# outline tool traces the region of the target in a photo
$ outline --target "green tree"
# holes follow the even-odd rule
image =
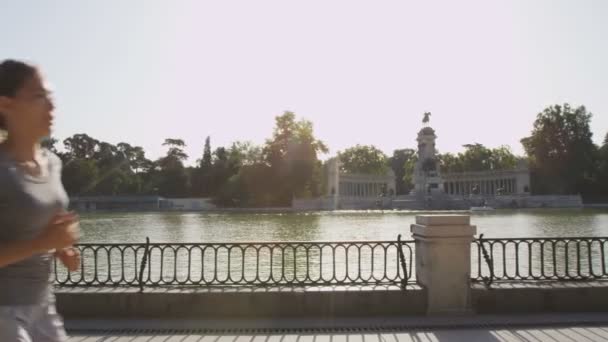
[[[182,139],[166,139],[162,146],[168,146],[167,156],[159,159],[157,163],[159,170],[157,177],[152,177],[155,181],[153,188],[158,188],[159,194],[168,197],[186,197],[189,193],[189,180],[188,175],[183,163],[188,157],[183,148],[187,146]]]
[[[410,192],[413,187],[411,176],[406,178],[406,167],[410,164],[412,159],[416,158],[416,151],[412,149],[401,149],[393,151],[393,156],[389,158],[388,162],[391,168],[395,174],[396,180],[396,191],[397,195],[406,194]],[[413,167],[412,170],[413,173]]]
[[[507,146],[502,146],[492,149],[488,148],[481,144],[477,143],[463,145],[466,151],[456,154],[447,153],[438,155],[438,160],[440,164],[440,170],[444,173],[472,172],[479,171],[506,170],[515,168],[517,164],[517,158]]]
[[[608,200],[608,134],[606,134],[605,138],[602,145],[599,150],[598,157],[598,191],[602,196],[601,200],[604,201]]]
[[[562,106],[556,105],[547,108],[537,116],[530,136],[522,139],[521,141],[531,162],[532,189],[534,193],[548,194],[546,193],[567,194],[585,193],[592,186],[595,172],[595,158],[597,151],[592,139],[592,133],[590,129],[590,122],[592,114],[588,112],[584,106],[573,108],[567,103]]]
[[[268,199],[268,194],[273,186],[266,180],[271,178],[270,167],[263,162],[262,151],[262,147],[254,145],[250,142],[242,142],[238,141],[233,143],[227,151],[227,158],[223,157],[224,153],[218,150],[216,154],[216,166],[215,171],[221,174],[218,176],[224,179],[223,184],[219,187],[215,196],[215,201],[218,205],[227,206],[238,206],[261,205],[266,200],[268,205],[272,205],[272,201]],[[264,189],[258,185],[268,184],[268,188]]]
[[[234,165],[231,165],[228,152],[225,147],[218,147],[213,153],[213,162],[211,171],[210,176],[211,181],[210,184],[210,194],[213,196],[217,196],[220,190],[231,176],[238,172],[238,166]]]
[[[212,193],[211,189],[212,183],[212,158],[210,138],[209,136],[206,137],[204,145],[202,158],[197,160],[197,167],[191,170],[191,195],[196,196],[208,196]]]
[[[406,192],[408,193],[414,188],[413,179],[415,168],[415,166],[418,160],[418,155],[416,152],[414,155],[405,162],[404,169],[405,174],[403,178],[405,184],[407,189],[410,189]]]
[[[231,162],[239,165],[240,166],[252,165],[263,162],[263,156],[262,152],[263,150],[261,146],[254,145],[254,144],[248,141],[235,141],[231,146],[228,151]]]
[[[446,173],[455,173],[464,172],[465,168],[462,160],[459,155],[457,155],[450,153],[443,154],[439,154],[438,157],[440,164],[440,168],[441,172]]]
[[[161,162],[161,168],[165,164],[177,164],[183,166],[183,161],[187,160],[188,156],[183,149],[186,145],[183,140],[179,139],[166,139],[162,146],[168,146],[169,149],[166,155]]]
[[[123,159],[126,160],[126,165],[130,171],[136,174],[146,170],[150,163],[150,162],[145,156],[145,152],[142,147],[138,146],[131,146],[129,143],[122,142],[117,145],[117,149]]]
[[[338,153],[341,164],[341,171],[348,173],[375,174],[385,174],[388,169],[388,158],[383,152],[372,145],[357,145]]]
[[[76,134],[68,138],[63,141],[69,159],[88,159],[93,158],[99,146],[99,141],[91,137],[86,134]]]
[[[210,141],[210,137],[208,135],[205,141],[203,156],[200,162],[201,169],[202,168],[210,168],[212,164],[212,158]]]
[[[514,155],[508,146],[500,146],[502,147],[491,149],[491,160],[490,164],[491,166],[491,170],[500,170],[513,169],[517,167],[518,161],[520,158]]]
[[[91,194],[91,191],[95,186],[97,182],[99,172],[94,160],[90,159],[73,159],[64,164],[62,171],[62,180],[67,193],[72,196],[79,196]]]
[[[319,195],[321,190],[321,179],[319,170],[321,166],[317,156],[321,153],[327,153],[328,149],[323,142],[315,138],[312,122],[305,120],[296,121],[295,113],[286,111],[283,115],[276,117],[273,137],[267,141],[263,151],[263,159],[270,168],[268,177],[274,180],[274,186],[267,190],[273,193],[268,197],[272,198],[271,202],[276,205],[289,205],[293,197],[303,197]]]

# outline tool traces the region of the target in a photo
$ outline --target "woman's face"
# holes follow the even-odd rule
[[[54,108],[49,92],[45,87],[39,74],[37,72],[27,79],[22,86],[12,98],[3,98],[0,102],[0,112],[2,112],[8,125],[9,133],[9,137],[13,131],[21,136],[27,136],[37,140],[46,137],[50,135],[53,117],[52,112]]]

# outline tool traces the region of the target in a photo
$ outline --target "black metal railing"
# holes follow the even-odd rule
[[[483,282],[488,286],[497,281],[555,280],[562,281],[608,279],[608,270],[606,266],[608,262],[608,238],[582,237],[552,238],[489,239],[484,239],[483,235],[472,243],[472,280]]]
[[[80,272],[70,272],[55,262],[55,284],[61,286],[130,286],[137,287],[175,285],[206,286],[243,286],[247,285],[264,286],[369,285],[394,284],[402,286],[412,280],[413,241],[399,241],[295,242],[202,243],[88,244],[77,245],[82,255],[82,262]]]

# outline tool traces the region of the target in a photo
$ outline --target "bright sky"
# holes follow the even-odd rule
[[[39,65],[54,87],[57,106],[55,136],[61,140],[75,133],[85,133],[112,143],[123,141],[142,146],[153,159],[165,152],[161,144],[166,137],[185,139],[192,160],[201,156],[205,137],[210,134],[213,148],[241,139],[261,143],[272,134],[275,116],[288,109],[313,122],[317,136],[328,144],[332,153],[357,144],[373,144],[389,154],[396,148],[414,147],[423,112],[432,111],[431,125],[437,130],[439,152],[459,152],[463,144],[478,142],[490,147],[509,144],[515,153],[523,153],[519,139],[529,134],[536,114],[548,105],[559,103],[583,104],[594,114],[592,125],[595,141],[600,144],[608,128],[608,0],[481,0],[437,1],[281,0],[203,1],[193,0],[3,1],[0,5],[0,58],[25,58]]]

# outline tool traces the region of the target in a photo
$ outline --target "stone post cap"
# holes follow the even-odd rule
[[[444,226],[449,225],[466,226],[470,225],[470,215],[416,215],[416,224],[426,226]]]

